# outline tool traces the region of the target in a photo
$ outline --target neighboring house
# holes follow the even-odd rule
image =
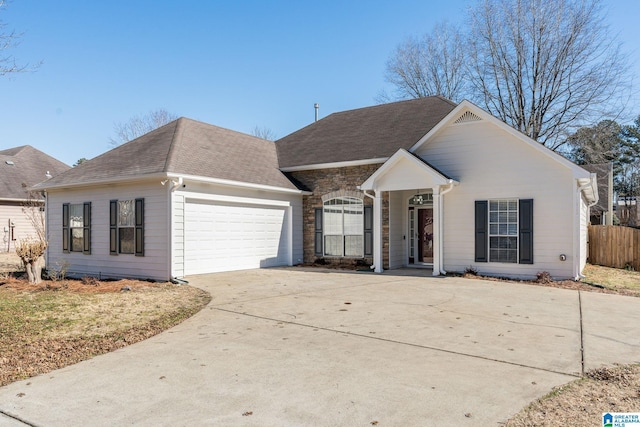
[[[16,245],[21,239],[38,236],[32,220],[24,212],[25,205],[33,205],[37,207],[40,203],[44,209],[44,203],[39,194],[30,194],[28,188],[46,179],[50,176],[55,176],[69,169],[69,166],[42,152],[28,145],[8,149],[0,150],[0,230],[2,237],[0,244],[0,252],[15,251]]]
[[[614,206],[620,225],[637,228],[640,224],[640,209],[638,209],[637,198],[636,196],[630,196],[624,197],[618,197],[618,198]]]
[[[590,208],[590,223],[593,225],[613,225],[614,204],[613,203],[613,163],[600,163],[598,164],[588,164],[580,166],[588,171],[597,175],[597,182],[599,197],[597,203]]]
[[[255,137],[182,118],[108,152],[36,187],[47,191],[47,213],[51,232],[47,264],[67,262],[69,274],[83,275],[144,277],[162,280],[209,272],[315,262],[344,263],[369,263],[376,272],[405,266],[432,267],[434,276],[448,271],[462,272],[470,266],[484,274],[531,278],[544,270],[559,278],[578,278],[586,261],[588,206],[598,201],[596,177],[466,101],[458,105],[440,97],[427,97],[333,114],[273,143]]]

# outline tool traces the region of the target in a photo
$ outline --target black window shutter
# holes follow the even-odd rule
[[[533,199],[521,199],[519,202],[519,263],[524,264],[533,264]]]
[[[140,198],[135,200],[135,256],[144,256],[144,198]]]
[[[314,254],[317,256],[322,256],[323,254],[323,208],[315,208],[315,217],[314,240]]]
[[[83,253],[86,254],[91,254],[91,202],[85,202],[83,208]]]
[[[373,256],[373,206],[365,206],[364,209],[364,256]]]
[[[486,201],[475,201],[475,262],[488,262],[488,202]]]
[[[69,216],[69,203],[64,203],[62,206],[62,229],[63,233],[62,244],[62,249],[64,253],[69,253],[70,249],[69,242],[70,244],[70,239]]]
[[[110,229],[110,254],[116,255],[118,254],[117,231],[117,216],[118,200],[110,200],[110,213],[109,217]]]

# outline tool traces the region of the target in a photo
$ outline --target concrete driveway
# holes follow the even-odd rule
[[[0,388],[0,425],[19,426],[161,426],[446,426],[497,426],[534,399],[548,393],[552,387],[574,380],[582,371],[606,364],[640,362],[639,326],[640,299],[510,283],[463,279],[422,277],[424,272],[408,270],[380,275],[294,268],[257,270],[192,277],[190,283],[211,292],[213,300],[204,310],[176,327],[144,342],[41,376]]]

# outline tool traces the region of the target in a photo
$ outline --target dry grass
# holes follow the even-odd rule
[[[168,283],[154,283],[130,280],[103,282],[95,280],[80,280],[44,281],[38,285],[29,283],[24,279],[16,279],[5,273],[4,278],[0,278],[0,386],[78,362],[148,338],[179,323],[197,312],[209,302],[210,296],[204,291],[188,286],[178,286]]]
[[[577,427],[602,425],[602,414],[606,412],[637,412],[640,407],[640,365],[630,365],[632,366],[605,367],[588,372],[586,377],[555,389],[545,397],[537,400],[507,422],[505,427],[540,427],[573,426]]]
[[[585,277],[582,282],[598,285],[615,292],[626,291],[634,294],[640,297],[640,272],[593,265],[588,264],[583,271]]]

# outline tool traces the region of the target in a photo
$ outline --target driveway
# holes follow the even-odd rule
[[[497,426],[533,400],[549,392],[551,388],[576,379],[582,371],[606,364],[640,362],[640,348],[637,315],[640,310],[640,299],[510,283],[452,278],[434,278],[412,269],[379,275],[293,268],[255,270],[190,277],[190,283],[209,291],[214,299],[204,310],[181,324],[144,342],[41,376],[0,388],[0,426],[121,426],[125,425],[160,426],[444,426]]]

